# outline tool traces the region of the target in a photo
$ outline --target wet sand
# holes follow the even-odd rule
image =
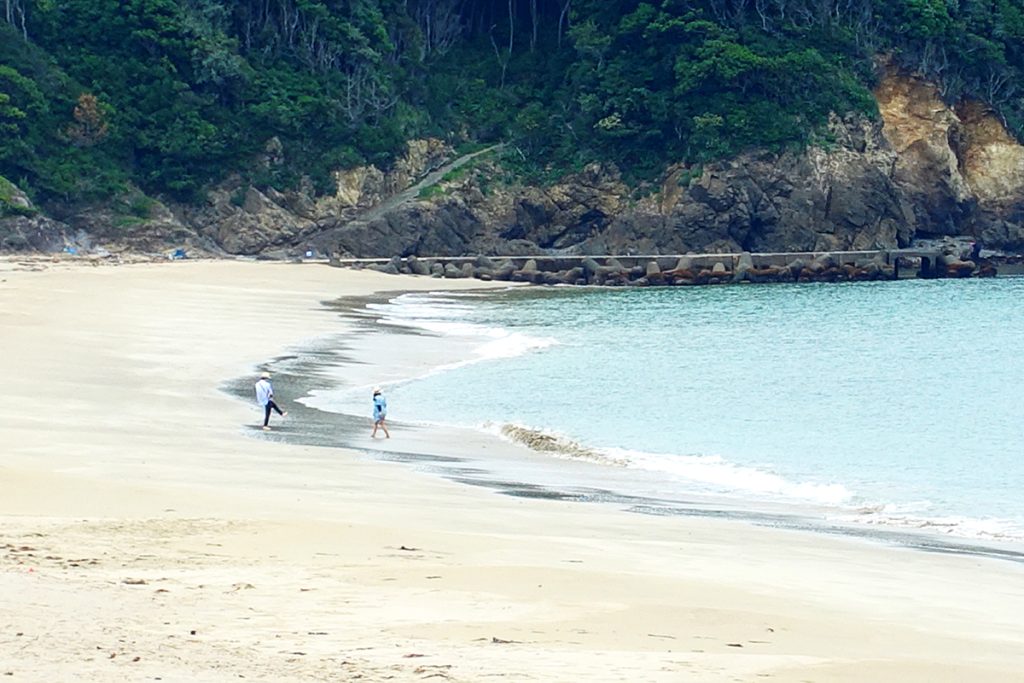
[[[280,364],[293,352],[348,332],[349,326],[321,302],[383,290],[477,286],[481,283],[392,277],[306,265],[235,262],[191,262],[100,268],[52,266],[33,272],[11,261],[0,264],[0,341],[6,368],[0,419],[0,672],[13,680],[318,681],[324,680],[753,681],[1007,681],[1019,677],[1024,658],[1024,571],[1016,564],[979,557],[939,555],[728,520],[629,514],[610,506],[536,497],[498,495],[492,488],[467,486],[333,443],[288,443],[280,437],[302,428],[298,409],[265,436],[255,407],[222,391],[225,382]],[[410,451],[440,458],[510,446],[481,435],[446,442],[444,433],[394,431],[392,442],[407,438]],[[360,423],[338,424],[338,444]],[[289,410],[293,402],[282,383],[277,392]]]

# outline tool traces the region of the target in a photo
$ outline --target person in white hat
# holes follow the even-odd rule
[[[264,417],[263,430],[269,431],[271,428],[269,425],[269,420],[272,410],[276,411],[280,416],[284,417],[288,413],[282,411],[273,400],[274,396],[273,389],[270,381],[271,375],[267,371],[260,374],[260,378],[255,384],[256,399],[258,404],[264,408]]]
[[[380,387],[375,387],[373,391],[373,411],[374,427],[370,438],[375,438],[378,428],[382,429],[386,438],[390,438],[390,436],[385,422],[387,410],[387,403]]]

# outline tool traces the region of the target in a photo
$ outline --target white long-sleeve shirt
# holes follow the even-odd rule
[[[270,381],[266,379],[260,379],[255,385],[256,398],[257,402],[260,406],[266,406],[273,397],[273,390]]]

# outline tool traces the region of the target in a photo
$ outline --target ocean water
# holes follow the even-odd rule
[[[407,294],[375,308],[381,323],[422,329],[451,340],[451,362],[387,385],[393,420],[462,425],[509,435],[508,424],[539,431],[576,444],[565,452],[607,465],[611,483],[620,467],[653,473],[664,495],[709,494],[749,504],[812,506],[832,519],[849,523],[923,529],[962,537],[1024,539],[1024,363],[1024,279],[633,289],[529,288],[486,294]]]

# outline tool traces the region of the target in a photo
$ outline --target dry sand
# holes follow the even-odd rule
[[[278,444],[252,429],[257,411],[217,390],[223,380],[247,373],[306,338],[343,330],[343,322],[319,305],[324,299],[385,289],[434,289],[439,281],[343,271],[320,266],[232,262],[191,262],[101,268],[50,266],[40,271],[0,262],[0,346],[4,367],[0,420],[0,680],[25,681],[529,681],[1024,681],[1024,570],[1010,562],[932,554],[822,535],[764,529],[733,521],[645,517],[595,505],[513,498],[450,482],[347,450]]]

